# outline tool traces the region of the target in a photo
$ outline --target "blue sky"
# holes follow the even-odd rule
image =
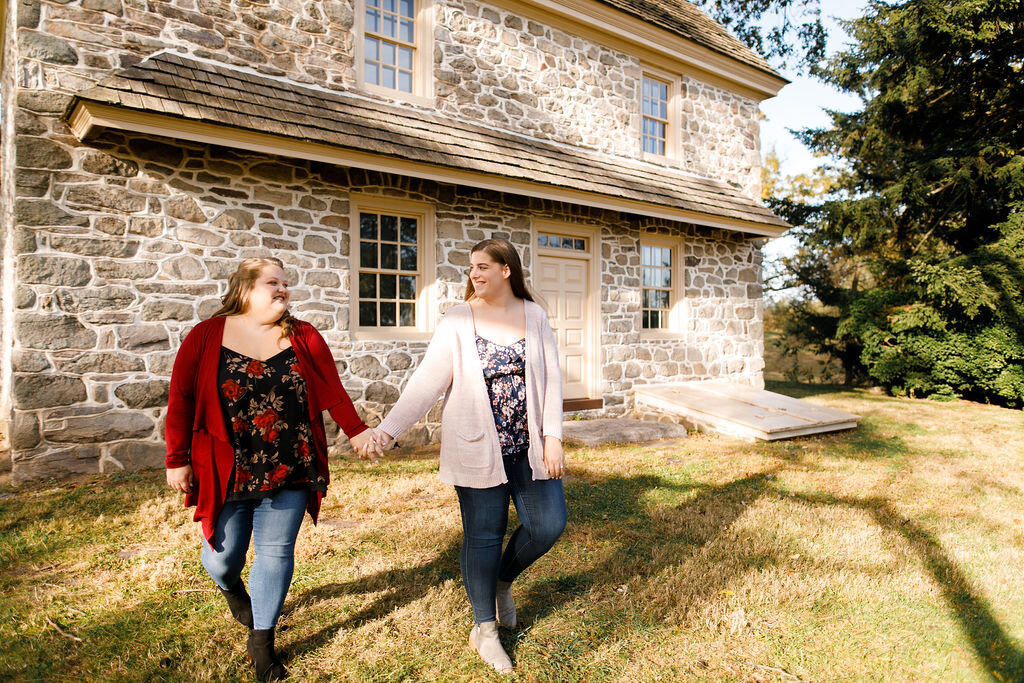
[[[841,93],[808,76],[799,76],[791,71],[782,70],[783,75],[792,81],[774,98],[762,102],[760,107],[765,117],[761,124],[761,146],[763,156],[774,149],[780,158],[782,174],[789,175],[808,172],[820,163],[788,130],[812,127],[825,127],[830,122],[823,109],[851,111],[859,107],[860,101],[855,97]],[[865,6],[864,0],[821,0],[822,16],[829,34],[828,47],[830,53],[841,50],[849,39],[834,19],[848,19],[860,16]]]
[[[858,98],[840,92],[811,77],[798,75],[792,71],[782,70],[783,75],[793,81],[780,91],[779,95],[761,103],[760,108],[765,117],[761,122],[760,132],[762,156],[774,150],[780,159],[780,170],[783,175],[794,175],[808,172],[823,161],[814,157],[789,131],[812,127],[826,127],[830,121],[824,110],[855,111],[861,104]],[[861,15],[866,4],[864,0],[822,0],[821,6],[828,33],[828,51],[832,53],[842,50],[849,38],[834,19],[850,19]],[[796,245],[794,240],[785,236],[768,241],[763,251],[766,264],[793,252]],[[769,298],[778,298],[786,293],[778,293]]]

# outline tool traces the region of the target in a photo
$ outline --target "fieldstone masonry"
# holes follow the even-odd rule
[[[6,26],[2,163],[3,337],[4,390],[0,402],[0,447],[9,449],[15,481],[76,473],[161,466],[168,381],[177,347],[194,323],[214,313],[239,258],[271,254],[284,260],[293,286],[293,313],[319,327],[333,349],[345,386],[371,425],[384,415],[426,350],[426,341],[354,341],[348,329],[352,276],[350,265],[350,193],[357,192],[429,202],[435,210],[438,315],[461,299],[470,245],[486,237],[508,237],[530,264],[538,218],[600,228],[602,388],[606,417],[626,414],[637,383],[728,377],[760,386],[763,362],[759,241],[730,232],[354,169],[243,153],[227,148],[110,132],[83,143],[72,136],[62,119],[73,94],[158,50],[169,49],[325,88],[353,88],[352,5],[294,0],[15,0]],[[624,156],[639,156],[638,60],[477,2],[434,0],[435,106],[445,112],[514,131]],[[686,79],[684,158],[673,162],[695,173],[724,177],[755,193],[758,173],[756,103]],[[651,339],[641,333],[639,239],[650,232],[681,238],[685,257],[685,330],[675,338]],[[418,444],[438,437],[438,407],[400,441]]]

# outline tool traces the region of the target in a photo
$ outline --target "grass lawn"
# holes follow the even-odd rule
[[[937,403],[820,386],[776,385],[770,388],[863,415],[860,429],[846,433],[757,444],[697,434],[681,442],[571,449],[567,490],[571,522],[560,544],[516,583],[521,628],[501,636],[516,665],[516,679],[530,681],[800,681],[1024,681],[1024,413],[964,402]],[[244,628],[234,622],[199,562],[197,524],[162,483],[162,471],[0,490],[0,680],[252,680],[244,651]],[[472,617],[459,578],[460,523],[454,491],[436,480],[436,447],[396,452],[378,465],[340,460],[317,528],[307,522],[300,534],[295,576],[277,637],[295,681],[498,680],[465,645]]]

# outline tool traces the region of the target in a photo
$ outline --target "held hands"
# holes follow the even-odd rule
[[[168,468],[166,471],[166,480],[169,487],[176,491],[187,494],[193,489],[193,471],[190,465],[177,468]]]
[[[563,476],[565,468],[565,461],[562,443],[559,439],[547,435],[544,439],[543,457],[545,468],[550,478],[555,479],[559,479]]]
[[[384,443],[383,434],[372,427],[351,438],[350,443],[357,456],[363,459],[367,459],[374,463],[382,455]]]

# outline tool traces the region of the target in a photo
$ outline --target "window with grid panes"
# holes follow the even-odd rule
[[[663,329],[668,327],[672,286],[672,247],[642,244],[642,329]]]
[[[418,250],[419,244],[419,227],[417,218],[392,214],[359,212],[358,322],[360,327],[397,328],[415,328],[419,270]]]
[[[642,80],[642,143],[644,152],[664,156],[666,152],[668,121],[668,106],[669,84],[645,75]]]
[[[365,83],[409,93],[413,92],[413,67],[415,55],[415,0],[365,0],[364,69]]]

